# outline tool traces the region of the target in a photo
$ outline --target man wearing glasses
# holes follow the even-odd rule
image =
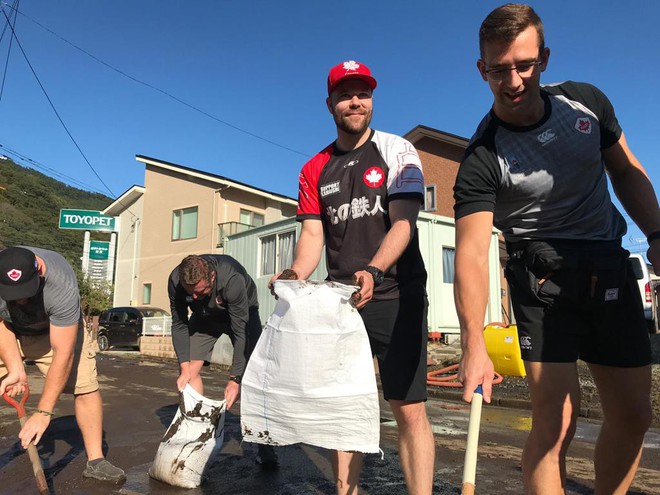
[[[566,478],[565,454],[576,429],[580,398],[576,359],[586,360],[599,391],[605,417],[595,451],[595,493],[624,494],[630,485],[640,459],[644,435],[650,424],[651,352],[639,292],[621,240],[627,224],[612,203],[607,186],[607,175],[623,207],[649,239],[648,258],[660,274],[660,216],[656,196],[645,171],[629,149],[610,102],[602,92],[589,84],[570,82],[542,87],[540,77],[547,66],[550,52],[544,43],[543,23],[530,6],[509,3],[491,12],[481,25],[479,71],[494,95],[493,107],[480,124],[463,158],[455,186],[456,246],[456,304],[461,326],[463,354],[459,376],[465,387],[464,400],[469,402],[477,385],[483,383],[484,399],[490,401],[494,367],[486,352],[483,331],[488,282],[488,248],[493,225],[503,232],[509,256],[505,272],[511,293],[532,402],[533,425],[521,458],[526,493],[564,493]]]

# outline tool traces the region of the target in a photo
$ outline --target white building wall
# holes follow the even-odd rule
[[[117,238],[115,278],[114,285],[113,306],[137,306],[137,300],[140,296],[137,276],[139,272],[140,248],[142,239],[143,195],[138,200],[129,205],[119,216],[119,230]]]

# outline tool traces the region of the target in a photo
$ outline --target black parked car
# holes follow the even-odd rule
[[[100,350],[104,351],[113,346],[126,346],[139,348],[142,333],[144,317],[158,317],[169,316],[168,312],[159,308],[145,306],[141,307],[122,307],[112,308],[101,313],[99,320],[99,325],[97,341]]]

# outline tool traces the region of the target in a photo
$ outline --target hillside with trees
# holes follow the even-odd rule
[[[102,194],[85,191],[67,185],[32,169],[23,167],[4,157],[0,161],[0,249],[17,245],[27,245],[54,250],[62,254],[76,269],[80,269],[83,246],[84,230],[62,230],[58,229],[60,209],[80,209],[101,211],[114,200]],[[109,233],[92,233],[92,239],[109,240]]]

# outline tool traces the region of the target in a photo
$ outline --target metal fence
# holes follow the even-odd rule
[[[172,316],[163,316],[161,317],[147,317],[143,318],[143,325],[142,336],[167,336],[171,335]]]

